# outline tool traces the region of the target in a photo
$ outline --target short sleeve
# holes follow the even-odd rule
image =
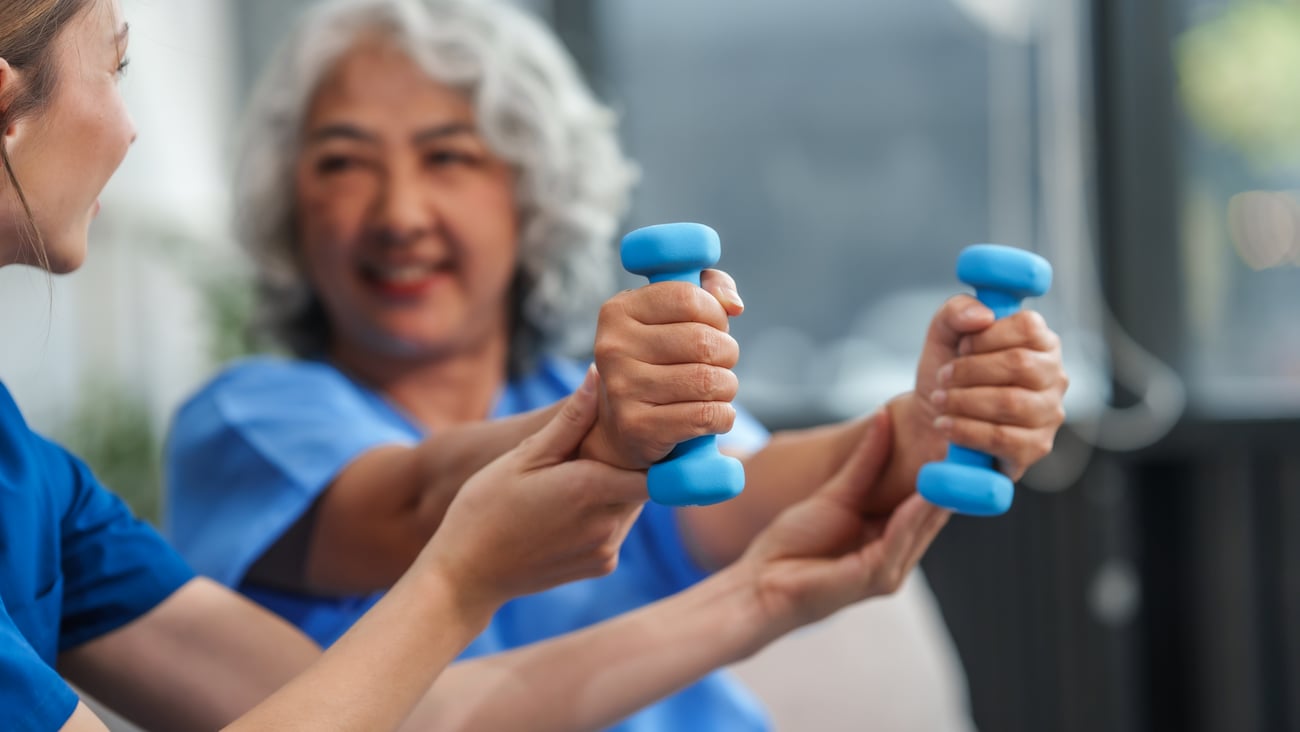
[[[4,719],[4,729],[16,732],[47,732],[60,729],[72,715],[79,700],[75,693],[52,668],[45,663],[16,627],[4,606],[0,602],[0,706]]]
[[[152,527],[136,518],[123,501],[102,486],[84,463],[55,443],[38,437],[39,447],[48,453],[45,463],[54,474],[53,478],[69,488],[69,500],[60,519],[61,571],[63,584],[59,650],[64,651],[117,629],[154,608],[193,577],[193,572]]]
[[[237,586],[251,565],[304,513],[341,470],[366,451],[386,444],[414,444],[419,435],[385,410],[374,397],[326,363],[251,359],[228,369],[183,406],[174,420],[165,453],[167,504],[164,528],[169,538],[197,571],[229,586]]]

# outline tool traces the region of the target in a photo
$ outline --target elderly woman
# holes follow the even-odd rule
[[[167,451],[169,529],[179,549],[197,568],[289,619],[323,644],[333,643],[391,585],[433,533],[466,477],[538,428],[581,380],[584,367],[557,355],[611,281],[610,243],[634,174],[617,146],[611,115],[590,96],[572,63],[545,28],[508,4],[484,0],[341,0],[318,7],[304,19],[273,61],[251,102],[238,186],[243,241],[256,261],[265,326],[294,357],[253,359],[233,365],[193,397],[177,415]],[[595,342],[602,410],[580,453],[623,467],[644,468],[692,434],[724,433],[724,448],[745,457],[748,486],[740,498],[714,507],[681,509],[649,504],[630,528],[614,573],[512,601],[465,652],[472,658],[556,637],[674,595],[736,560],[772,518],[834,476],[871,432],[869,419],[768,439],[752,420],[731,410],[737,347],[724,331],[742,304],[729,277],[715,271],[706,278],[707,292],[677,282],[617,294],[601,307]],[[1065,386],[1056,336],[1032,312],[1000,321],[971,298],[955,297],[936,314],[918,370],[917,387],[887,408],[898,438],[858,517],[889,517],[911,494],[918,466],[941,455],[948,439],[995,454],[1013,477],[1051,449]],[[568,708],[586,709],[617,687],[646,699],[686,687],[621,722],[622,730],[766,729],[765,713],[743,689],[725,675],[657,677],[658,656],[647,655],[645,669],[607,678],[593,665],[629,640],[609,630],[549,676],[548,692]],[[728,643],[725,623],[695,639],[687,654]]]

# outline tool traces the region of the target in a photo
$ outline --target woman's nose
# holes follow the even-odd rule
[[[437,228],[437,218],[436,207],[427,192],[422,190],[418,182],[402,175],[394,175],[389,178],[383,191],[379,214],[379,224],[386,235],[394,241],[405,242],[431,232]]]

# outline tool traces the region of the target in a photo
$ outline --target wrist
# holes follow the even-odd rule
[[[748,658],[799,625],[792,604],[776,602],[763,591],[761,575],[754,563],[743,557],[700,583],[699,588],[707,591],[702,599],[723,620],[718,625],[720,637],[715,638],[726,651],[727,663],[736,663]]]
[[[436,561],[431,561],[423,571],[408,572],[398,585],[409,585],[413,595],[423,599],[431,616],[441,623],[447,623],[449,631],[462,630],[472,638],[477,636],[486,628],[492,617],[509,598],[493,592],[491,588],[478,586],[463,575]]]

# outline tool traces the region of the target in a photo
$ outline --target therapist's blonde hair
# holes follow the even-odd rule
[[[403,50],[435,80],[464,91],[475,106],[483,136],[494,152],[518,169],[516,199],[520,220],[520,267],[516,278],[511,357],[512,372],[523,370],[542,352],[567,346],[577,319],[587,317],[613,286],[612,241],[637,172],[620,148],[613,114],[593,97],[573,62],[547,27],[520,9],[497,0],[332,0],[314,9],[302,19],[262,75],[247,112],[236,183],[236,203],[240,238],[255,260],[260,328],[301,357],[323,355],[329,340],[329,322],[304,273],[295,236],[293,171],[307,107],[324,74],[364,35],[381,34]]]

